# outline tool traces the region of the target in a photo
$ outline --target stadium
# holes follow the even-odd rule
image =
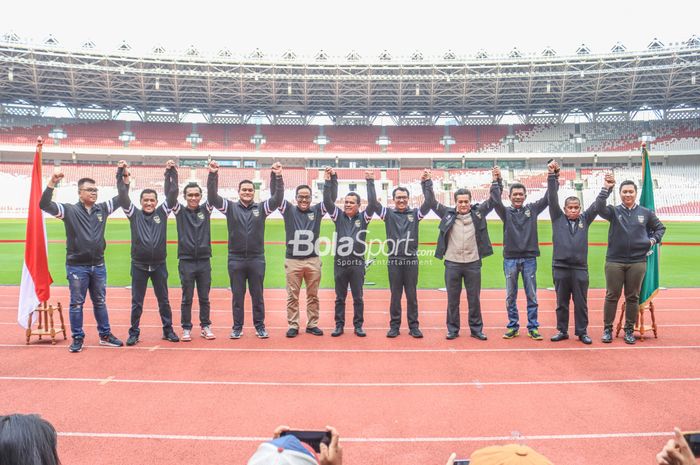
[[[127,40],[108,52],[88,40],[79,48],[64,47],[53,35],[37,45],[8,32],[0,41],[0,225],[3,358],[0,381],[6,393],[0,412],[37,412],[56,426],[64,464],[245,462],[279,423],[310,431],[331,424],[340,430],[346,463],[444,463],[453,450],[462,456],[490,444],[520,443],[533,447],[558,464],[650,463],[676,425],[698,430],[696,328],[700,280],[690,264],[700,260],[700,81],[700,37],[666,45],[655,37],[644,50],[629,50],[620,42],[602,54],[583,45],[565,54],[548,47],[537,54],[513,48],[506,56],[491,53],[393,56],[390,50],[371,56],[352,51],[345,55],[248,52],[203,53],[193,46],[178,54],[156,45],[149,53],[135,53]],[[269,172],[274,163],[282,163],[286,201],[294,202],[296,185],[311,185],[314,204],[322,201],[325,166],[338,172],[338,207],[346,193],[357,192],[366,206],[365,171],[374,173],[379,201],[390,208],[395,187],[407,187],[413,207],[422,203],[421,174],[431,169],[437,201],[451,206],[455,190],[469,188],[476,202],[488,199],[492,166],[501,166],[505,185],[523,183],[530,202],[546,196],[548,162],[554,158],[561,165],[559,198],[577,196],[585,207],[593,203],[609,172],[643,186],[641,144],[649,149],[656,214],[668,226],[661,255],[660,292],[655,299],[659,338],[647,336],[633,347],[600,344],[608,223],[599,219],[591,225],[589,307],[594,345],[499,339],[505,323],[502,222],[491,212],[488,227],[495,253],[483,263],[482,300],[486,345],[466,337],[445,341],[444,265],[434,257],[439,218],[432,213],[421,223],[419,299],[424,340],[387,339],[389,290],[386,265],[377,259],[365,272],[366,337],[286,339],[284,225],[278,211],[267,221],[265,293],[270,341],[255,340],[247,323],[248,337],[232,342],[224,336],[231,324],[226,222],[219,211],[212,214],[212,319],[217,341],[173,345],[160,341],[156,299],[147,291],[141,344],[135,348],[103,349],[91,342],[79,362],[66,349],[68,342],[24,344],[24,332],[15,326],[32,169],[38,136],[43,138],[43,187],[56,169],[66,176],[53,195],[56,202],[75,203],[78,178],[95,178],[101,202],[117,195],[115,176],[118,160],[127,160],[132,172],[132,202],[144,187],[164,192],[164,165],[170,158],[179,165],[180,189],[190,181],[206,187],[209,161],[219,162],[219,195],[237,202],[239,181],[252,179],[260,202],[270,197]],[[115,334],[125,334],[129,325],[130,247],[129,224],[120,209],[107,226],[108,305]],[[541,250],[537,280],[541,327],[548,339],[555,331],[551,226],[546,209],[538,224]],[[68,307],[63,223],[46,215],[49,267],[53,278],[52,299]],[[178,328],[180,291],[174,218],[168,231],[168,280],[174,323]],[[333,256],[323,256],[320,328],[332,330]],[[387,239],[381,219],[369,225],[370,238]],[[183,416],[179,403],[184,398],[199,415]],[[333,222],[324,219],[321,234],[332,236]],[[88,314],[84,325],[94,334],[95,323]],[[615,188],[608,203],[620,203]]]

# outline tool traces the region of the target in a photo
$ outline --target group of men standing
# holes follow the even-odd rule
[[[182,189],[186,204],[178,203],[179,182],[176,163],[168,160],[164,176],[164,202],[158,205],[158,192],[147,187],[140,192],[140,209],[129,198],[130,172],[126,162],[119,161],[116,177],[118,196],[106,202],[97,204],[97,188],[92,178],[78,180],[79,202],[71,205],[52,202],[53,190],[64,174],[54,173],[41,199],[40,208],[64,221],[67,241],[66,269],[70,288],[71,353],[83,350],[83,306],[88,290],[93,302],[101,345],[120,346],[124,344],[111,333],[105,300],[104,232],[107,217],[121,206],[131,224],[131,325],[126,345],[139,343],[139,326],[148,279],[152,282],[163,327],[163,339],[172,342],[192,340],[192,306],[195,287],[199,298],[201,337],[214,340],[210,317],[211,255],[210,217],[214,207],[226,216],[228,233],[228,269],[232,294],[233,325],[229,338],[238,340],[243,334],[245,292],[251,291],[253,323],[257,337],[267,338],[263,285],[265,273],[264,239],[266,218],[279,208],[284,220],[286,240],[285,263],[288,326],[287,337],[296,337],[300,330],[299,298],[302,282],[306,287],[307,333],[320,337],[318,292],[321,276],[319,249],[321,221],[327,213],[335,224],[334,253],[335,305],[333,338],[343,335],[345,327],[345,303],[349,287],[353,297],[353,330],[358,337],[365,337],[363,291],[367,252],[366,229],[375,213],[385,222],[386,236],[385,249],[391,295],[388,338],[400,335],[402,315],[401,302],[405,292],[409,334],[416,338],[424,337],[419,327],[417,298],[419,223],[432,209],[440,219],[435,257],[444,260],[444,276],[447,293],[447,340],[459,337],[461,290],[466,289],[470,336],[485,341],[480,302],[482,260],[493,254],[485,217],[494,209],[503,223],[503,256],[508,322],[503,339],[518,337],[520,328],[517,304],[518,278],[521,274],[527,302],[528,337],[540,341],[536,287],[537,258],[540,254],[537,230],[537,216],[549,206],[553,240],[553,275],[557,297],[557,333],[551,341],[568,340],[569,300],[574,300],[575,336],[589,345],[587,300],[588,280],[587,258],[588,229],[597,214],[611,222],[605,270],[607,285],[603,342],[611,342],[615,309],[624,286],[626,302],[625,342],[633,344],[639,294],[649,248],[660,241],[665,229],[654,213],[636,204],[636,187],[632,181],[623,182],[620,189],[622,204],[614,207],[605,205],[616,180],[609,174],[594,204],[583,213],[578,197],[565,198],[563,211],[558,202],[559,165],[553,161],[548,164],[547,195],[535,202],[526,204],[527,188],[516,182],[509,186],[510,207],[502,204],[503,181],[499,167],[493,167],[489,198],[473,204],[469,189],[458,189],[454,194],[454,208],[436,201],[429,169],[420,177],[424,201],[418,209],[409,207],[409,190],[401,186],[392,191],[393,209],[377,201],[373,171],[366,171],[367,207],[362,212],[360,195],[352,191],[343,198],[343,209],[337,207],[338,180],[335,170],[329,167],[324,172],[323,201],[312,206],[312,188],[306,184],[295,187],[295,204],[284,199],[282,166],[275,162],[270,171],[270,199],[255,203],[255,184],[249,180],[239,181],[237,202],[219,196],[219,163],[210,161],[206,199],[203,203],[201,186],[190,182]],[[181,284],[181,337],[174,332],[168,293],[166,257],[167,218],[171,212],[175,215],[178,235],[178,268]]]

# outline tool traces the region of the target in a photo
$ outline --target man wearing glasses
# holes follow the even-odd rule
[[[299,295],[302,282],[306,282],[307,309],[307,323],[305,332],[317,336],[323,336],[323,331],[318,327],[319,311],[318,290],[321,278],[321,260],[318,254],[318,240],[320,233],[321,221],[326,212],[322,201],[311,207],[311,187],[307,185],[301,185],[296,188],[296,206],[283,199],[280,209],[284,218],[286,237],[285,272],[286,276],[288,329],[286,336],[290,338],[296,337],[299,333]],[[335,172],[327,166],[326,171],[331,173],[331,178],[336,178]],[[337,189],[332,196],[334,202],[337,195]]]
[[[83,307],[88,290],[93,304],[93,310],[97,325],[100,345],[119,347],[124,344],[111,333],[105,298],[106,286],[106,270],[104,262],[104,252],[106,245],[104,237],[107,217],[119,207],[118,197],[114,197],[106,202],[96,203],[98,190],[93,179],[85,177],[78,181],[79,201],[74,204],[52,202],[53,191],[56,185],[65,175],[61,172],[56,170],[49,181],[40,201],[40,208],[64,222],[66,234],[66,270],[70,293],[70,304],[69,317],[73,341],[69,348],[70,352],[75,353],[81,352],[85,335],[83,328]]]

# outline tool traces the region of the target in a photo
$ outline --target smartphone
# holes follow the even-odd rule
[[[686,441],[689,445],[691,451],[696,458],[700,457],[700,431],[695,431],[693,432],[684,432],[683,435]]]
[[[452,463],[455,465],[468,465],[470,464],[470,460],[468,459],[457,459]]]
[[[326,431],[305,431],[291,430],[289,431],[283,431],[280,436],[292,435],[301,441],[311,446],[316,453],[320,453],[320,447],[321,443],[329,445],[331,439],[330,432]]]

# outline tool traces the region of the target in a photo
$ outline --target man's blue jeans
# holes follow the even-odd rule
[[[111,332],[105,300],[106,288],[106,268],[104,264],[97,266],[82,266],[66,265],[66,270],[70,293],[70,301],[69,318],[73,338],[84,338],[85,334],[83,328],[83,308],[88,290],[93,304],[93,310],[97,325],[99,336],[105,336]]]
[[[528,330],[538,329],[539,325],[537,320],[538,310],[536,276],[537,263],[535,258],[519,258],[515,259],[504,259],[504,272],[506,279],[506,303],[509,322],[506,328],[519,330],[519,316],[517,306],[518,280],[519,274],[522,274],[523,283],[527,300],[527,304]]]

